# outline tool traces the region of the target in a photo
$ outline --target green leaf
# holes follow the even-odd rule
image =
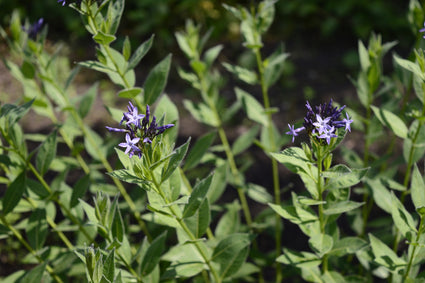
[[[267,59],[264,70],[264,77],[266,86],[269,87],[273,85],[279,78],[281,75],[283,71],[284,62],[289,55],[290,54],[284,53],[282,53],[275,56],[273,56]]]
[[[379,207],[388,213],[391,214],[392,210],[392,197],[390,191],[382,184],[381,180],[377,179],[367,179],[365,180],[372,192],[373,198],[377,205]]]
[[[362,71],[366,73],[371,65],[371,64],[368,51],[362,42],[362,41],[359,40],[358,43],[358,50],[361,68]]]
[[[141,44],[136,50],[131,57],[128,63],[128,65],[126,71],[133,69],[139,64],[141,60],[147,53],[151,47],[153,42],[154,36],[153,34],[149,39]]]
[[[168,179],[174,171],[179,166],[186,154],[190,141],[190,137],[185,143],[176,149],[174,151],[166,167],[163,171],[161,177],[161,183]]]
[[[171,54],[170,54],[156,65],[149,73],[144,84],[144,88],[145,92],[144,100],[145,104],[152,105],[163,91],[167,82],[169,72],[171,63]]]
[[[122,242],[124,237],[125,229],[124,222],[122,218],[121,212],[118,206],[116,206],[116,210],[112,224],[111,230],[112,236],[120,242]]]
[[[387,126],[388,127],[392,130],[394,134],[403,139],[407,138],[408,129],[403,121],[396,115],[387,110],[378,108],[379,107],[371,106],[372,109],[377,118],[379,119],[382,124]]]
[[[364,168],[360,169],[351,169],[351,172],[345,173],[336,172],[332,172],[328,171],[323,173],[324,177],[329,178],[330,181],[326,184],[325,189],[325,190],[329,190],[347,188],[355,185],[359,183],[366,174],[369,168]]]
[[[185,218],[193,216],[197,211],[203,202],[206,197],[209,187],[210,187],[213,175],[211,173],[210,175],[196,184],[191,194],[187,204],[184,209],[182,218]]]
[[[106,159],[107,151],[107,150],[104,145],[104,139],[92,129],[91,128],[86,126],[85,129],[85,137],[84,142],[85,148],[90,155],[90,156],[96,160],[99,160]]]
[[[185,161],[185,163],[183,167],[184,170],[188,170],[194,168],[200,161],[211,145],[214,140],[216,136],[216,132],[214,131],[206,134],[200,137],[195,143],[189,152]]]
[[[124,98],[133,99],[137,96],[143,92],[143,89],[138,87],[133,87],[135,88],[130,88],[122,90],[118,92],[118,96]]]
[[[25,115],[29,110],[29,109],[35,100],[36,99],[33,99],[29,101],[20,106],[16,106],[11,104],[6,104],[1,107],[0,116],[0,118],[4,116],[6,116],[8,120],[9,126],[10,127],[11,127]]]
[[[225,163],[215,168],[212,181],[210,187],[208,191],[207,196],[211,204],[215,202],[220,198],[224,191],[226,187],[227,183],[228,164],[226,163]]]
[[[217,45],[207,50],[204,55],[204,60],[207,66],[207,68],[210,68],[223,48],[223,45]]]
[[[220,125],[220,121],[219,121],[214,113],[206,104],[202,103],[195,103],[189,100],[184,100],[183,103],[185,107],[198,122],[204,123],[213,127],[217,127]]]
[[[119,170],[115,170],[111,172],[108,172],[107,174],[122,181],[129,183],[137,184],[138,185],[144,189],[147,189],[148,187],[147,185],[146,187],[147,181],[143,180],[140,178],[132,174],[129,170],[125,169],[121,169]]]
[[[26,234],[30,245],[36,252],[42,249],[46,239],[48,231],[48,228],[46,218],[46,209],[35,209],[32,213],[28,220],[28,223],[26,227]]]
[[[28,189],[35,193],[38,196],[42,199],[43,199],[49,196],[50,194],[50,192],[40,183],[36,181],[31,179],[27,179],[27,183]]]
[[[79,198],[82,198],[88,189],[90,185],[90,175],[86,174],[77,181],[73,188],[69,206],[72,208],[76,206],[79,202]]]
[[[333,245],[333,239],[330,235],[324,234],[316,234],[318,235],[314,235],[308,240],[309,244],[313,251],[315,251],[318,255],[321,258],[332,249]]]
[[[236,155],[242,152],[246,149],[253,144],[253,142],[257,136],[259,131],[259,125],[254,125],[253,127],[243,134],[236,139],[232,146],[232,151],[234,155]]]
[[[390,248],[385,244],[377,238],[371,234],[369,234],[370,243],[371,245],[373,254],[375,258],[375,262],[389,269],[393,273],[397,274],[400,270],[404,269],[406,265],[406,261],[403,259],[398,257],[396,253]]]
[[[227,206],[227,210],[228,210],[220,219],[215,229],[215,233],[214,234],[217,238],[221,238],[230,235],[239,231],[239,228],[241,224],[239,213],[241,208],[239,203],[235,200],[234,202],[228,205]]]
[[[41,175],[44,175],[48,170],[52,162],[56,155],[57,143],[57,130],[56,130],[51,133],[41,145],[38,151],[38,153],[36,159],[36,166],[39,171]]]
[[[122,52],[124,59],[128,61],[130,57],[131,53],[131,43],[128,36],[126,36],[123,43]]]
[[[367,247],[368,246],[368,242],[363,239],[356,237],[346,237],[339,240],[333,245],[332,250],[327,254],[334,256],[343,256],[347,254],[353,254]]]
[[[93,40],[97,43],[101,45],[108,45],[112,42],[115,41],[116,37],[112,34],[108,34],[98,30],[96,35],[93,36]]]
[[[257,84],[258,80],[257,75],[256,73],[248,69],[239,66],[235,66],[227,63],[223,63],[223,66],[230,72],[237,76],[239,79],[248,84],[253,85]]]
[[[278,257],[277,257],[276,261],[288,265],[292,265],[296,267],[303,268],[307,268],[316,267],[320,265],[321,263],[321,259],[315,254],[307,252],[303,252],[293,251],[286,248],[283,248],[284,253]]]
[[[415,222],[413,219],[412,215],[408,212],[400,201],[395,195],[392,191],[391,193],[392,197],[392,215],[395,226],[399,229],[402,234],[407,240],[411,241],[413,240],[413,236],[417,233],[417,231],[415,227]]]
[[[125,0],[117,0],[115,1],[111,1],[108,8],[107,15],[107,22],[109,25],[109,32],[110,34],[114,34],[117,32],[120,22],[124,9]],[[114,280],[110,280],[111,282]]]
[[[396,63],[405,69],[411,72],[416,76],[420,78],[422,79],[420,80],[425,80],[425,75],[421,70],[421,69],[418,64],[408,60],[404,59],[401,58],[396,55],[393,56],[393,57]]]
[[[104,64],[100,62],[88,60],[83,62],[78,62],[78,64],[84,67],[95,70],[100,72],[107,73],[107,74],[114,73],[115,71],[107,65]]]
[[[103,266],[103,275],[108,281],[106,282],[114,282],[115,268],[115,249],[112,249],[109,253],[104,261]]]
[[[240,101],[241,102],[243,107],[247,114],[248,118],[256,122],[261,124],[265,127],[269,127],[269,121],[267,116],[262,105],[252,96],[248,93],[238,88],[235,88],[236,95],[239,102]]]
[[[220,277],[225,278],[230,276],[238,271],[245,261],[248,254],[250,244],[252,239],[252,235],[241,233],[235,233],[223,239],[218,243],[213,252],[212,259],[215,262],[219,263],[220,267]]]
[[[424,156],[425,152],[425,125],[421,125],[421,123],[416,119],[411,125],[409,129],[408,137],[403,141],[403,155],[405,162],[416,162]],[[412,138],[415,139],[415,144],[412,139]],[[418,131],[419,125],[420,127]]]
[[[271,153],[271,156],[277,160],[280,163],[284,165],[291,171],[295,173],[302,171],[308,174],[310,171],[310,166],[311,162],[310,162],[302,149],[298,147],[291,147],[286,149],[279,153]]]
[[[3,215],[6,215],[14,209],[17,205],[21,199],[26,187],[26,175],[25,171],[24,171],[20,173],[8,187],[6,191],[2,200],[3,210]]]
[[[272,196],[267,190],[267,189],[259,185],[252,183],[248,183],[246,189],[247,196],[256,202],[266,204],[273,201],[273,197]]]
[[[193,234],[196,238],[201,238],[206,231],[209,226],[211,218],[211,213],[209,203],[207,198],[205,198],[201,205],[200,204],[199,208],[193,216],[185,218],[184,221]]]
[[[341,214],[355,209],[363,205],[364,203],[365,202],[358,203],[360,202],[348,201],[343,201],[341,202],[333,203],[326,207],[323,212],[326,215]]]
[[[32,283],[38,283],[43,281],[42,278],[47,265],[46,262],[35,267],[31,270],[26,273],[22,278],[20,278],[19,282]]]
[[[81,118],[83,118],[87,116],[91,109],[96,97],[98,89],[98,84],[96,83],[84,94],[81,100],[78,108],[78,112]]]
[[[164,231],[164,232],[155,238],[152,242],[148,248],[144,257],[141,264],[141,271],[143,276],[145,276],[151,273],[155,267],[159,262],[161,256],[165,249],[165,243],[167,231]]]
[[[411,186],[412,200],[414,204],[416,210],[419,214],[419,212],[421,208],[425,208],[425,184],[422,175],[421,175],[417,166],[415,162],[414,167],[412,174]]]

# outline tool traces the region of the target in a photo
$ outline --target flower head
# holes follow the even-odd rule
[[[23,29],[28,35],[30,39],[36,39],[37,35],[41,30],[44,22],[44,19],[42,18],[41,17],[38,21],[29,26],[29,27],[27,30],[24,26]]]
[[[174,126],[174,124],[169,124],[161,126],[158,126],[155,115],[150,122],[150,108],[148,104],[146,107],[146,114],[139,114],[138,109],[130,101],[128,107],[127,105],[128,112],[124,112],[121,120],[119,124],[121,125],[124,123],[125,128],[114,128],[106,126],[109,131],[116,132],[126,132],[126,143],[120,143],[119,146],[126,148],[125,153],[132,157],[135,153],[141,158],[144,147],[148,144],[152,143],[155,137],[163,133],[165,130]]]
[[[324,141],[328,144],[330,144],[331,138],[337,137],[336,131],[339,128],[345,127],[345,131],[351,131],[350,124],[354,121],[349,118],[348,114],[346,114],[346,119],[340,120],[341,113],[345,106],[339,108],[332,105],[332,100],[329,101],[331,102],[318,105],[313,108],[307,100],[306,104],[307,112],[304,118],[303,127],[295,129],[294,126],[288,125],[291,130],[285,134],[293,135],[292,141],[294,141],[295,135],[296,137],[301,130],[306,130],[309,136],[319,139],[319,141]]]

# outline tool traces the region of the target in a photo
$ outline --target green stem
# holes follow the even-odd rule
[[[37,259],[39,263],[44,263],[44,261],[37,253],[28,243],[24,238],[21,233],[10,224],[7,220],[4,215],[0,214],[0,219],[3,224],[10,230],[22,245]],[[46,264],[46,269],[55,281],[59,283],[63,283],[62,279],[56,274],[55,274],[54,270],[50,265]]]
[[[204,250],[201,246],[201,244],[193,234],[187,226],[185,222],[181,219],[179,215],[172,205],[171,204],[168,208],[175,218],[179,224],[180,226],[189,238],[193,243],[205,262],[208,266],[211,273],[214,278],[216,283],[222,283],[221,279]],[[167,205],[170,203],[168,199],[162,190],[159,183],[157,181],[155,177],[153,172],[151,172],[151,179],[157,191]]]
[[[410,272],[410,270],[412,266],[415,255],[420,236],[422,233],[422,229],[424,222],[424,218],[421,214],[421,218],[418,231],[416,237],[412,252],[408,263],[407,268],[402,280],[403,283],[405,282]]]
[[[323,209],[323,186],[322,181],[323,161],[324,157],[322,153],[322,150],[319,145],[317,156],[317,167],[318,171],[317,188],[319,204],[318,209],[320,230],[322,235],[325,235],[325,223]],[[325,273],[328,269],[328,259],[327,255],[324,255],[322,259],[322,272]]]
[[[260,80],[261,87],[262,91],[264,108],[267,110],[270,108],[270,102],[268,93],[268,89],[265,81],[264,72],[264,67],[260,50],[259,48],[255,48],[254,51],[256,58]],[[278,167],[277,159],[271,158],[273,182],[274,198],[276,206],[281,204],[280,191],[280,187]],[[281,216],[276,213],[275,216],[275,245],[276,257],[280,255],[281,251],[281,246],[282,222]],[[267,129],[270,142],[270,151],[274,153],[277,149],[274,133],[272,115],[268,110],[267,112],[268,125]],[[282,277],[281,264],[276,262],[276,282],[282,282]]]

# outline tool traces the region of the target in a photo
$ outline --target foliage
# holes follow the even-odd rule
[[[77,63],[72,70],[68,69],[69,63],[56,46],[47,44],[47,28],[43,21],[23,22],[18,12],[12,14],[7,28],[0,28],[0,34],[8,44],[10,55],[3,59],[11,75],[22,84],[23,95],[18,104],[0,104],[0,182],[5,185],[0,198],[0,244],[13,243],[8,249],[16,248],[27,256],[17,259],[17,269],[2,278],[2,282],[173,282],[274,282],[292,281],[325,282],[371,282],[382,279],[392,282],[422,282],[424,254],[425,183],[421,165],[425,152],[425,55],[421,48],[413,48],[411,61],[393,53],[394,72],[388,75],[382,61],[397,42],[383,43],[380,35],[372,34],[368,43],[358,40],[360,68],[357,77],[351,79],[357,92],[357,99],[346,106],[334,106],[333,100],[313,106],[306,102],[307,112],[302,123],[289,124],[289,133],[282,130],[273,115],[280,110],[270,103],[270,90],[280,78],[288,55],[282,46],[266,55],[264,37],[270,30],[277,11],[275,0],[266,0],[248,7],[224,4],[223,8],[238,26],[242,36],[241,44],[256,61],[251,68],[229,61],[223,63],[220,57],[226,45],[208,46],[211,32],[203,32],[203,27],[188,19],[184,29],[175,31],[175,39],[189,63],[177,69],[180,78],[199,96],[182,103],[196,121],[204,125],[209,131],[194,141],[190,138],[183,142],[177,137],[180,125],[179,109],[165,92],[173,56],[167,55],[147,71],[142,84],[136,78],[135,68],[144,62],[155,43],[154,35],[142,42],[134,49],[128,36],[117,49],[113,43],[118,41],[120,23],[126,12],[124,0],[63,1],[81,17],[82,24],[96,47],[94,58]],[[96,98],[106,95],[97,82],[83,93],[76,86],[75,79],[83,67],[89,72],[101,72],[115,87],[116,96],[129,101],[126,112],[114,105],[104,105],[114,122],[101,131],[87,125],[87,116],[95,110]],[[268,187],[251,182],[247,172],[258,159],[253,157],[253,148],[258,148],[269,164],[271,180]],[[19,121],[27,115],[43,116],[51,122],[49,133],[27,134]],[[425,11],[417,1],[411,0],[408,17],[412,30],[421,31]],[[281,240],[289,230],[282,225],[289,222],[296,226],[303,250],[288,245]],[[301,180],[285,200],[281,172],[289,172]],[[246,131],[232,141],[226,128],[230,120],[247,126]],[[231,86],[235,98],[223,95],[227,77],[233,77],[239,87]],[[300,146],[290,146],[291,136],[305,137]],[[359,143],[352,147],[343,138],[354,134]],[[423,39],[418,31],[418,47]],[[263,241],[273,242],[264,249]],[[287,169],[279,171],[280,164]]]

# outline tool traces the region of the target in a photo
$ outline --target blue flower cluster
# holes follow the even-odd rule
[[[39,20],[31,25],[30,25],[28,29],[24,27],[22,28],[28,35],[28,37],[35,40],[37,36],[37,35],[41,30],[45,19],[41,18]]]
[[[119,124],[122,125],[125,121],[125,129],[115,128],[110,127],[106,126],[109,131],[120,132],[126,132],[126,142],[120,143],[119,146],[126,148],[125,153],[131,157],[135,154],[141,158],[144,146],[147,144],[151,144],[153,139],[157,136],[163,133],[165,130],[174,126],[174,124],[168,124],[163,126],[159,126],[156,122],[156,118],[154,115],[151,122],[150,119],[150,108],[148,104],[146,107],[146,115],[138,113],[138,109],[130,101],[128,107],[128,112],[123,113],[123,116]]]
[[[345,105],[339,108],[332,105],[332,99],[329,103],[325,103],[314,107],[314,109],[310,106],[309,102],[306,103],[307,113],[304,118],[303,127],[295,129],[295,126],[288,124],[289,130],[286,134],[292,135],[292,142],[294,142],[295,136],[298,136],[298,133],[304,130],[307,130],[308,135],[313,136],[321,140],[325,140],[327,144],[330,144],[331,138],[337,137],[336,129],[341,128],[345,128],[345,131],[351,131],[350,124],[354,121],[349,118],[348,112],[345,119],[339,120],[342,111],[345,107]]]

